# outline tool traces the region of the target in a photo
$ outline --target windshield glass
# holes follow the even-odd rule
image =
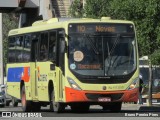
[[[122,34],[116,33],[118,34],[98,33],[94,34],[84,33],[70,33],[69,36],[69,67],[72,72],[82,75],[91,76],[113,76],[126,75],[134,71],[136,67],[136,58],[135,41],[135,37],[132,33],[132,35],[128,34]]]

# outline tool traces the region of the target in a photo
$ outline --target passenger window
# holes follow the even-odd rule
[[[25,35],[24,38],[24,51],[23,56],[24,62],[29,62],[30,61],[30,57],[31,45],[31,34],[27,34],[29,35]]]
[[[16,46],[16,42],[15,37],[10,37],[9,40],[9,44],[8,57],[8,62],[15,62],[15,55],[16,57],[15,52],[16,47],[14,46]]]
[[[40,60],[42,61],[46,61],[48,58],[48,33],[42,33],[41,35],[40,48]]]
[[[49,35],[49,60],[55,60],[56,58],[56,41],[57,35],[56,37],[56,32],[50,32]]]
[[[38,33],[33,33],[31,36],[31,61],[34,62],[37,60],[39,60],[39,46],[38,48],[40,39],[40,34]]]
[[[23,36],[18,36],[20,37],[16,37],[16,61],[19,62],[23,62],[23,47],[24,45]]]

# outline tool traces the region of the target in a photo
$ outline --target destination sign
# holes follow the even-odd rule
[[[110,23],[112,24],[107,23],[99,24],[98,23],[92,24],[88,23],[87,25],[87,23],[83,24],[82,23],[80,24],[69,24],[69,33],[133,33],[134,29],[133,25],[131,24],[118,24],[116,23],[117,24]]]

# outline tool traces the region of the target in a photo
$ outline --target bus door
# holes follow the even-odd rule
[[[39,34],[40,36],[38,50],[38,58],[35,64],[36,66],[36,71],[37,69],[36,74],[37,88],[38,100],[41,101],[46,101],[50,100],[48,98],[48,81],[51,80],[54,75],[53,71],[50,70],[50,65],[53,63],[48,59],[49,53],[49,32],[47,31],[43,32],[42,32]]]
[[[37,70],[36,66],[38,66],[36,64],[38,56],[38,39],[36,38],[35,37],[32,41],[31,52],[31,56],[30,71],[30,75],[31,79],[30,77],[31,83],[31,90],[32,98],[33,100],[37,100],[37,94],[38,96],[37,91]]]
[[[65,43],[64,30],[58,30],[57,33],[57,47],[58,45],[57,50],[57,51],[56,55],[57,53],[56,57],[57,55],[56,62],[57,69],[56,71],[57,73],[56,78],[58,90],[57,91],[57,96],[59,99],[59,101],[63,101],[64,94],[63,96],[64,79],[65,72],[64,71],[65,68],[64,65],[65,67],[64,63],[65,59],[64,61],[65,56],[64,58],[65,48],[66,43],[65,45]]]

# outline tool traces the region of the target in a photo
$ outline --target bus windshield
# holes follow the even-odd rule
[[[136,66],[136,57],[135,42],[135,38],[134,34],[120,33],[114,33],[108,32],[106,33],[94,32],[94,34],[86,33],[87,32],[81,33],[76,32],[74,33],[69,33],[69,67],[72,72],[82,75],[91,76],[114,76],[127,75],[135,70]]]

